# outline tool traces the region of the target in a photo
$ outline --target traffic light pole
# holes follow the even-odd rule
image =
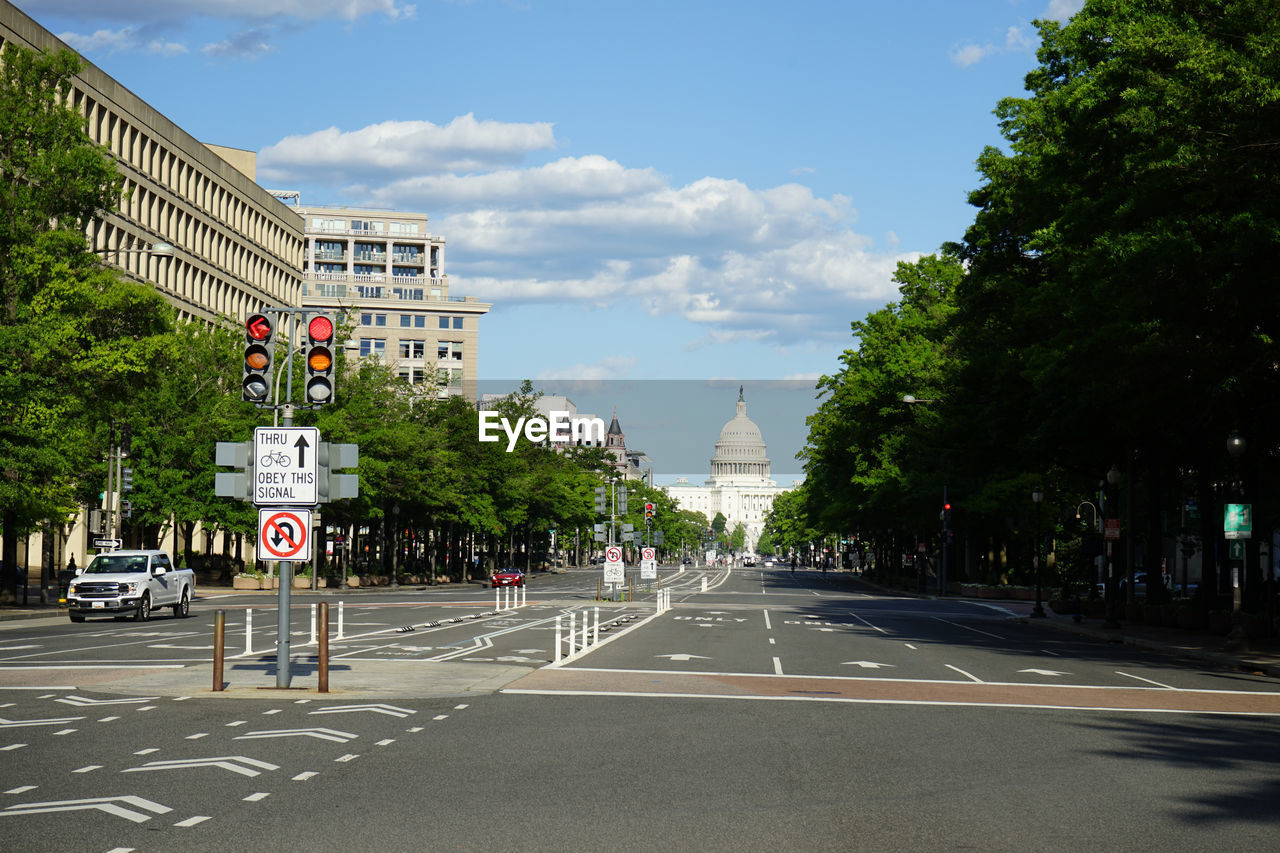
[[[289,688],[291,680],[291,653],[290,644],[291,622],[291,593],[293,577],[292,561],[278,561],[278,582],[277,669],[276,688]],[[293,427],[293,407],[291,403],[287,403],[282,406],[283,414],[283,427]]]

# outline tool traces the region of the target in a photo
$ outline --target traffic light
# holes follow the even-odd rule
[[[651,522],[654,516],[655,504],[648,502],[644,506],[644,517],[646,522]]]
[[[952,506],[950,502],[944,502],[941,517],[944,528],[950,527]]]
[[[309,320],[307,325],[306,374],[306,399],[309,404],[321,405],[333,402],[333,381],[334,357],[333,345],[335,329],[332,319],[326,315],[316,315]]]
[[[606,495],[606,486],[599,486],[595,488],[595,509],[598,514],[606,514],[608,509]]]
[[[120,511],[123,518],[132,518],[132,502],[128,500],[121,500],[120,505]]]
[[[270,398],[272,381],[272,365],[274,350],[274,326],[270,318],[263,314],[254,314],[245,322],[245,347],[243,371],[243,401],[255,403],[265,403]]]
[[[617,491],[618,497],[618,507],[617,511],[619,515],[626,515],[628,512],[628,490],[623,486],[619,486]]]
[[[134,487],[133,482],[133,470],[130,468],[123,468],[121,471],[120,492],[127,492],[132,491]]]

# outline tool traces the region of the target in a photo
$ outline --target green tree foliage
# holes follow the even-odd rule
[[[63,518],[75,508],[75,485],[102,446],[93,440],[102,421],[131,397],[139,379],[165,367],[170,313],[154,290],[118,280],[88,249],[82,232],[90,218],[114,207],[123,184],[107,152],[87,140],[82,117],[65,103],[79,62],[72,53],[40,54],[8,44],[0,58],[0,360],[0,509],[4,530],[3,559],[14,565],[17,537],[45,517]]]

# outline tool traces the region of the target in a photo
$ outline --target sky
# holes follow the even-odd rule
[[[17,6],[200,141],[258,152],[258,181],[269,189],[301,191],[303,205],[363,205],[429,214],[431,233],[444,236],[451,293],[494,303],[480,327],[479,379],[600,379],[604,380],[811,379],[838,371],[840,353],[856,346],[849,325],[896,298],[893,269],[962,236],[973,215],[966,195],[979,185],[974,163],[984,146],[1003,144],[993,111],[1000,98],[1023,95],[1023,77],[1035,65],[1036,19],[1068,20],[1084,0],[794,0],[785,4],[740,0],[189,0],[16,0]]]

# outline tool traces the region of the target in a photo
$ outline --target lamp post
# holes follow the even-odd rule
[[[1031,617],[1042,618],[1046,616],[1042,602],[1041,565],[1041,506],[1044,495],[1042,487],[1038,486],[1031,492],[1031,498],[1036,508],[1035,540],[1036,548],[1034,567],[1036,594],[1035,605]]]
[[[1116,611],[1118,592],[1116,585],[1115,572],[1113,558],[1113,540],[1106,539],[1106,554],[1107,574],[1105,582],[1106,614],[1104,628],[1114,629],[1119,627]],[[1113,464],[1104,477],[1109,489],[1117,489],[1123,476],[1117,465]]]
[[[1231,630],[1228,636],[1227,649],[1243,649],[1245,636],[1243,625],[1241,583],[1247,568],[1245,544],[1241,538],[1239,553],[1239,566],[1233,558],[1231,567],[1232,577],[1232,601]],[[1246,439],[1234,429],[1228,436],[1226,444],[1227,451],[1232,460],[1233,475],[1229,485],[1227,503],[1231,504],[1238,498],[1244,498],[1243,485],[1240,481],[1240,461],[1247,447]],[[1234,535],[1239,536],[1239,532],[1233,531]]]

